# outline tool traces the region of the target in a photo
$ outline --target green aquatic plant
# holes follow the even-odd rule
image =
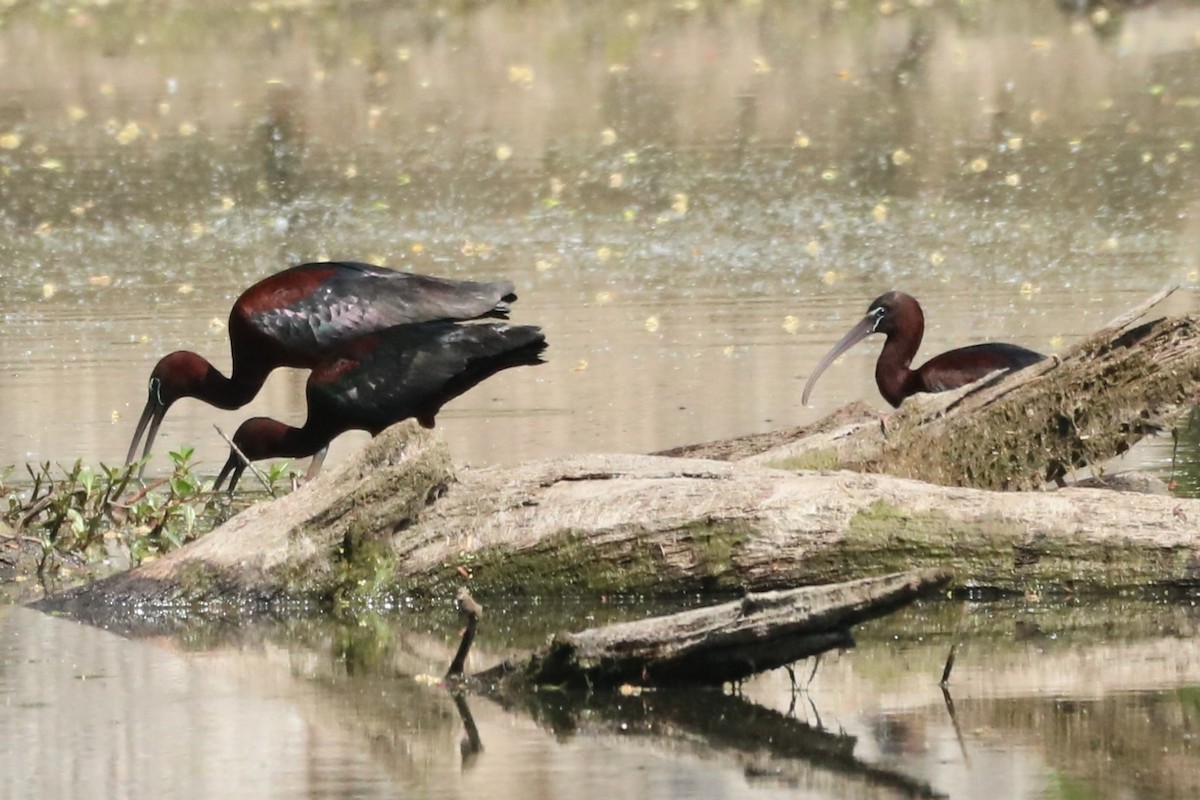
[[[38,549],[38,577],[44,582],[64,566],[86,570],[106,564],[136,564],[181,547],[216,526],[252,500],[233,501],[227,494],[211,492],[211,482],[197,474],[193,447],[185,446],[170,453],[171,473],[144,484],[137,478],[141,463],[113,467],[104,464],[94,467],[77,460],[69,467],[49,462],[24,465],[28,480],[15,480],[18,469],[11,466],[0,469],[0,541],[7,540]],[[264,475],[272,494],[287,486],[291,473],[287,463],[273,465]]]

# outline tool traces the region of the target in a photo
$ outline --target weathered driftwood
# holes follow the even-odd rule
[[[1004,493],[940,486],[888,476],[838,472],[793,472],[749,464],[646,456],[577,456],[502,468],[465,470],[452,480],[444,443],[431,433],[403,426],[375,438],[360,458],[278,500],[252,507],[199,541],[156,561],[65,595],[86,602],[170,604],[209,600],[363,597],[389,592],[452,592],[467,573],[475,593],[672,593],[728,589],[764,590],[835,582],[915,568],[950,568],[965,587],[1009,591],[1096,591],[1200,583],[1200,542],[1195,535],[1200,500],[1072,488],[1047,493]]]
[[[150,564],[68,595],[88,601],[171,603],[218,599],[370,597],[386,592],[440,591],[469,573],[478,591],[684,593],[707,589],[765,589],[834,582],[911,568],[950,567],[968,587],[1009,591],[1078,591],[1188,585],[1200,582],[1200,542],[1194,536],[1200,501],[1076,489],[1045,493],[998,493],[950,486],[1039,487],[1073,467],[1115,456],[1192,401],[1200,384],[1200,321],[1186,317],[1133,326],[1125,320],[1063,356],[973,389],[911,400],[882,427],[875,414],[854,408],[815,426],[798,442],[761,451],[771,435],[698,452],[741,459],[735,462],[679,457],[585,455],[455,474],[440,438],[402,423],[371,442],[357,459],[288,496],[250,509],[198,542]],[[843,464],[867,473],[795,470]],[[920,483],[878,472],[917,476]]]
[[[739,600],[658,617],[625,622],[577,632],[556,634],[547,646],[521,664],[505,664],[477,676],[483,684],[515,674],[527,683],[599,688],[631,683],[640,685],[719,684],[745,679],[759,672],[779,668],[835,648],[853,647],[851,627],[884,615],[948,586],[952,576],[944,570],[925,570],[793,590],[747,594]],[[469,624],[462,642],[467,646],[474,635],[474,626]],[[462,647],[455,659],[461,673]]]

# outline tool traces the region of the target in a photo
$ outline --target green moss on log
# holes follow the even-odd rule
[[[193,562],[183,565],[177,575],[178,589],[181,594],[187,596],[204,597],[219,585],[219,579],[214,569],[201,562]]]
[[[935,483],[1001,490],[1031,490],[1087,464],[1098,464],[1126,452],[1137,440],[1161,427],[1173,415],[1190,406],[1200,375],[1200,349],[1193,345],[1200,333],[1200,323],[1188,316],[1148,323],[1111,340],[1105,335],[1083,344],[1035,381],[974,407],[969,396],[957,413],[931,422],[922,421],[919,406],[901,408],[889,421],[887,442],[879,453],[841,464],[844,468],[891,474]]]
[[[619,594],[672,595],[702,589],[717,591],[731,590],[741,585],[732,564],[738,547],[751,532],[745,523],[712,520],[668,530],[654,530],[631,526],[612,531],[610,535],[586,537],[569,529],[543,539],[535,546],[526,548],[497,547],[482,553],[467,553],[443,565],[436,575],[419,575],[402,580],[392,588],[399,591],[439,591],[462,582],[460,569],[470,573],[472,591],[480,595],[520,592],[528,595]]]
[[[332,573],[330,558],[326,553],[307,560],[290,559],[270,571],[268,582],[279,587],[282,593],[294,598],[316,600],[329,599]]]
[[[1001,518],[959,521],[939,512],[910,512],[878,501],[860,512],[851,520],[845,539],[812,555],[803,562],[804,582],[835,582],[855,576],[929,567],[946,567],[969,577],[968,586],[1011,592],[1068,593],[1079,587],[1090,592],[1109,592],[1123,589],[1185,584],[1200,580],[1200,567],[1193,563],[1189,551],[1166,547],[1157,548],[1130,542],[1101,542],[1067,537],[1061,531],[1028,529]]]
[[[767,463],[766,466],[789,471],[822,470],[837,469],[839,465],[839,457],[837,451],[831,448],[821,448],[803,452],[799,454]]]
[[[352,528],[347,534],[345,541],[334,553],[334,583],[332,598],[336,606],[353,606],[368,603],[390,592],[395,581],[396,564],[391,547],[370,531]]]

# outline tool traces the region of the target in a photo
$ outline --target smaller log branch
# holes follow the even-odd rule
[[[516,671],[529,683],[601,688],[629,683],[647,685],[682,684],[719,684],[740,679],[833,649],[853,646],[850,629],[855,624],[890,613],[920,597],[943,589],[951,580],[950,572],[935,569],[798,589],[749,594],[740,600],[651,619],[628,622],[574,633],[559,633],[521,668],[506,663],[479,675],[482,682],[509,677]]]

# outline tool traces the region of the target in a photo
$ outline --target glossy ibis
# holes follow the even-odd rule
[[[402,272],[357,262],[321,262],[298,265],[265,278],[245,290],[232,306],[228,326],[232,356],[232,372],[227,378],[203,357],[191,351],[177,351],[163,357],[153,369],[148,384],[148,398],[131,442],[126,463],[132,463],[143,432],[147,434],[142,459],[148,455],[166,411],[179,399],[190,396],[222,409],[236,409],[248,403],[259,391],[270,372],[278,367],[313,368],[338,346],[351,338],[401,324],[440,320],[465,320],[486,317],[507,318],[508,304],[516,300],[513,284],[506,280],[487,282],[459,281]]]
[[[306,386],[307,418],[302,428],[295,428],[270,418],[254,417],[242,423],[232,440],[250,461],[276,457],[298,458],[315,455],[308,477],[319,471],[326,447],[337,435],[350,430],[365,430],[375,435],[403,419],[416,418],[423,427],[432,428],[441,406],[499,371],[512,367],[540,364],[547,344],[540,328],[493,323],[456,324],[448,321],[396,326],[352,340],[313,369]],[[213,487],[216,491],[229,475],[231,493],[246,465],[232,450]]]
[[[883,397],[894,407],[898,407],[904,399],[916,393],[948,391],[973,382],[996,370],[1017,370],[1043,360],[1045,356],[1017,345],[1002,343],[985,343],[954,349],[936,356],[915,370],[910,367],[923,338],[925,317],[916,299],[902,292],[890,291],[877,298],[871,303],[865,316],[821,360],[810,376],[803,391],[802,403],[807,405],[810,393],[820,375],[837,357],[861,340],[874,333],[884,334],[886,339],[876,365],[876,383]]]

